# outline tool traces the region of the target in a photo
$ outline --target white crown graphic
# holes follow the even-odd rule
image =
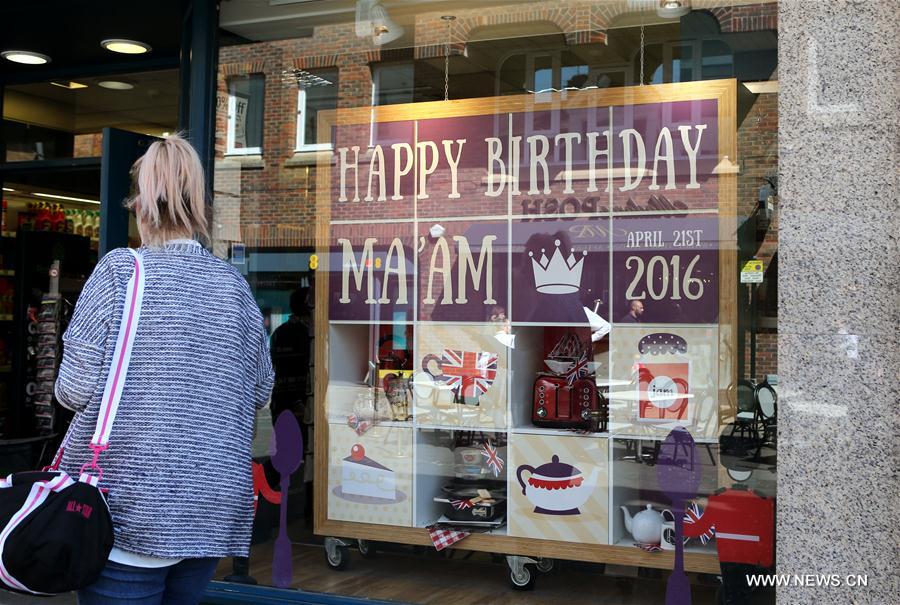
[[[548,294],[567,294],[577,292],[580,288],[584,257],[587,255],[587,251],[582,251],[582,258],[576,258],[574,249],[570,250],[569,257],[565,259],[560,249],[561,240],[555,240],[555,251],[549,260],[546,255],[545,249],[541,249],[541,257],[539,261],[534,259],[534,252],[528,252],[531,258],[536,290],[541,293]]]

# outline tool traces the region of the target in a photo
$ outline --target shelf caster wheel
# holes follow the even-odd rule
[[[510,571],[510,582],[513,589],[521,591],[529,591],[533,590],[536,582],[537,570],[535,566],[530,564],[525,564],[520,572]]]
[[[507,556],[507,560],[510,570],[509,580],[512,588],[519,591],[529,591],[534,589],[538,571],[536,566],[537,560],[520,556]]]
[[[359,553],[363,558],[370,559],[377,557],[377,550],[376,543],[371,541],[359,539],[358,542],[358,549]]]
[[[350,558],[348,544],[339,539],[330,537],[325,539],[326,560],[328,565],[332,570],[339,571],[347,569],[350,563]]]
[[[536,570],[544,574],[551,572],[555,566],[555,560],[548,558],[539,558],[536,564]]]

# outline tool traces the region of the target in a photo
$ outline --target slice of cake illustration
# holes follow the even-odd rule
[[[397,498],[394,471],[386,467],[366,456],[365,450],[361,444],[355,444],[351,449],[350,455],[342,460],[342,482],[341,489],[344,495],[353,495],[393,501]]]

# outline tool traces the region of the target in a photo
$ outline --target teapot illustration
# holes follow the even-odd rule
[[[672,516],[671,511],[665,510],[661,513],[653,509],[651,504],[646,504],[646,508],[632,516],[625,506],[620,507],[624,514],[624,519],[626,528],[631,534],[636,544],[660,544],[663,526],[666,515]]]
[[[596,485],[596,479],[601,467],[595,467],[590,477],[586,479],[581,471],[574,466],[560,462],[558,455],[553,455],[551,461],[536,468],[529,465],[518,466],[516,476],[523,493],[535,508],[534,513],[554,515],[575,515],[580,514],[579,508],[588,501]],[[523,480],[522,473],[527,471],[531,474],[527,481]]]

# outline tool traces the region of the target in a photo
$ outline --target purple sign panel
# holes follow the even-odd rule
[[[505,145],[509,146],[510,165],[515,169],[508,175],[513,213],[531,216],[560,217],[609,211],[609,160],[614,142],[610,137],[610,107],[599,107],[519,113],[513,115],[513,135]]]
[[[627,106],[612,108],[613,120],[612,138],[613,210],[619,212],[644,212],[695,209],[716,209],[718,205],[717,175],[713,171],[722,159],[718,157],[717,101],[704,100]]]
[[[568,220],[513,220],[512,225],[512,291],[516,294],[512,303],[512,320],[518,322],[561,323],[583,323],[587,325],[589,321],[584,309],[590,309],[608,320],[609,262],[609,217],[594,216]]]
[[[613,263],[614,321],[620,323],[675,323],[710,324],[717,323],[719,294],[718,272],[719,262],[718,219],[716,215],[684,215],[617,217],[613,219],[614,248]]]
[[[506,162],[500,155],[509,137],[509,114],[498,114],[425,120],[417,122],[416,140],[417,152],[417,175],[416,204],[419,218],[507,215],[508,211],[508,199],[504,190],[498,163]]]
[[[331,176],[331,220],[410,219],[414,217],[416,154],[413,121],[343,125],[333,128],[334,136]]]
[[[329,281],[329,315],[331,320],[346,320],[379,322],[411,321],[416,297],[414,274],[414,225],[410,222],[370,224],[332,224],[328,258]]]
[[[487,322],[509,317],[507,297],[508,281],[508,221],[469,221],[419,222],[418,253],[419,321],[433,321]]]

